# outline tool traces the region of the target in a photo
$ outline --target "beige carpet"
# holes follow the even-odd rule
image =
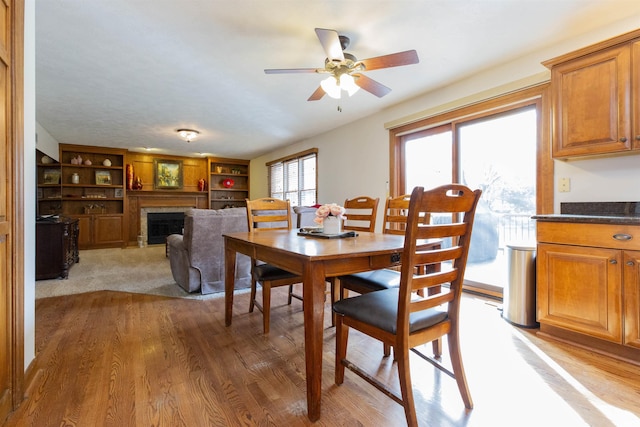
[[[150,294],[173,297],[196,299],[206,299],[222,297],[224,293],[219,293],[203,295],[198,292],[190,294],[185,291],[174,281],[170,268],[169,260],[165,255],[165,245],[153,245],[142,248],[132,247],[125,249],[116,248],[108,249],[80,250],[80,263],[73,265],[69,272],[69,279],[36,280],[36,299],[48,297],[81,293],[103,290]]]

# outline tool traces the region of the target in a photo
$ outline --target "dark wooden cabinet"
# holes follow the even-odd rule
[[[65,217],[52,217],[38,220],[36,224],[36,280],[59,278],[67,278],[69,271],[73,264],[79,262],[78,240],[79,234],[79,223],[77,219]]]

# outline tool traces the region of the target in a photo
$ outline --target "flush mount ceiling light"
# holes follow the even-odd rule
[[[176,131],[178,135],[188,143],[196,139],[199,134],[199,132],[195,130],[189,129],[179,129]]]

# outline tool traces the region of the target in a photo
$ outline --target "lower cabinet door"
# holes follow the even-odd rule
[[[123,215],[96,215],[94,218],[94,244],[98,246],[115,244],[123,242]]]
[[[78,245],[79,249],[85,249],[90,248],[93,239],[92,236],[92,220],[90,215],[85,215],[81,216],[73,216],[78,219]]]
[[[624,344],[636,348],[640,348],[640,251],[624,251],[624,310],[625,314],[624,329]]]
[[[537,258],[538,306],[538,321],[544,323],[617,343],[622,343],[622,270],[623,258],[621,250],[554,244],[539,244]]]

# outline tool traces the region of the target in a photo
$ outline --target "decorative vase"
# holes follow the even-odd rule
[[[338,234],[342,232],[342,219],[334,216],[327,216],[323,221],[323,233],[328,234]]]
[[[136,177],[134,182],[133,185],[133,190],[141,190],[143,187],[142,181],[140,177],[138,177],[140,176]]]
[[[110,159],[106,159],[103,161],[103,165],[107,167],[110,167],[112,165],[112,161],[111,163]]]
[[[126,186],[127,190],[133,190],[133,186],[134,174],[133,165],[131,164],[127,164],[126,167]]]
[[[71,182],[74,184],[79,184],[79,174],[77,173],[73,173],[71,177]]]

